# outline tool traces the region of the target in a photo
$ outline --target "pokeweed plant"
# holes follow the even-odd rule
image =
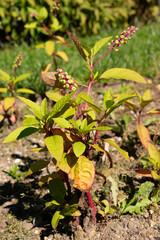
[[[138,121],[137,128],[137,133],[141,143],[147,150],[149,155],[148,159],[153,165],[153,169],[145,168],[140,169],[136,170],[136,173],[142,176],[147,177],[153,178],[156,180],[160,180],[160,152],[153,141],[152,140],[148,129],[142,123],[142,117],[145,115],[157,114],[156,115],[160,114],[160,109],[154,109],[150,110],[145,113],[144,112],[144,108],[150,104],[153,100],[152,98],[150,89],[148,89],[143,93],[142,97],[136,90],[136,92],[139,102],[139,107],[134,104],[131,100],[126,100],[125,105],[131,109],[136,114],[137,114]],[[157,118],[152,118],[154,119],[149,119],[149,122],[160,120]]]
[[[55,35],[55,31],[59,31],[62,29],[62,25],[60,25],[58,20],[56,17],[57,12],[59,9],[60,0],[56,0],[53,5],[53,6],[50,13],[45,7],[40,8],[39,10],[32,8],[29,7],[28,10],[30,14],[30,17],[34,18],[34,21],[25,25],[25,28],[36,30],[41,33],[48,37],[48,39],[45,43],[41,43],[35,46],[36,49],[40,48],[44,48],[48,56],[52,56],[53,61],[43,67],[42,71],[42,75],[45,72],[49,71],[49,70],[54,63],[55,69],[57,69],[57,63],[56,58],[58,57],[65,61],[66,62],[68,62],[68,57],[65,52],[61,51],[56,51],[56,45],[60,44],[62,45],[69,46],[65,40],[62,36]],[[56,40],[58,41],[53,41]]]
[[[26,115],[24,120],[22,126],[11,133],[7,136],[3,143],[8,143],[30,135],[37,132],[44,134],[45,147],[34,149],[34,151],[49,151],[52,156],[52,160],[39,160],[35,163],[33,163],[28,171],[27,176],[48,166],[54,164],[56,167],[56,171],[44,176],[40,177],[39,185],[41,186],[45,183],[49,182],[49,187],[50,193],[53,198],[50,202],[46,203],[46,207],[51,207],[55,211],[53,215],[51,223],[54,229],[57,227],[59,220],[67,216],[74,216],[78,218],[81,214],[78,205],[79,198],[77,194],[77,189],[82,192],[86,193],[89,205],[92,210],[92,221],[96,223],[96,208],[94,205],[90,191],[94,182],[95,174],[101,175],[106,182],[106,176],[96,171],[94,164],[94,156],[93,152],[103,152],[109,160],[111,168],[113,164],[111,154],[103,148],[105,141],[113,146],[125,159],[129,161],[128,153],[122,149],[111,139],[102,139],[100,135],[102,131],[106,131],[112,128],[103,124],[104,120],[109,117],[111,113],[126,101],[136,96],[135,92],[131,91],[119,97],[113,97],[109,89],[105,92],[103,108],[97,105],[90,96],[91,90],[93,84],[104,79],[110,79],[110,78],[131,80],[138,82],[145,83],[145,79],[141,75],[134,71],[123,68],[113,68],[106,71],[99,76],[99,72],[95,69],[99,61],[109,52],[113,50],[117,52],[120,45],[125,44],[137,29],[133,26],[124,31],[120,36],[116,36],[116,40],[109,41],[113,37],[107,37],[100,40],[91,48],[81,43],[76,35],[69,32],[67,33],[86,63],[86,66],[90,72],[90,77],[85,85],[79,83],[71,76],[60,67],[54,72],[47,72],[42,75],[43,81],[57,91],[47,93],[48,97],[56,103],[50,112],[47,107],[47,99],[45,98],[40,105],[22,97],[18,97],[32,109],[34,115]],[[101,48],[108,45],[107,50],[97,61],[95,56]],[[83,87],[83,93],[77,88]]]
[[[16,122],[18,114],[18,110],[15,106],[15,98],[19,93],[23,93],[34,94],[36,93],[32,90],[24,88],[18,88],[17,86],[19,82],[27,78],[31,75],[31,73],[27,73],[17,76],[17,71],[21,64],[22,59],[23,55],[21,54],[19,54],[16,58],[13,64],[13,70],[11,75],[10,75],[2,70],[1,68],[0,71],[0,80],[4,82],[6,87],[0,88],[0,92],[5,94],[8,95],[4,99],[0,101],[0,122],[2,122],[5,118],[8,119],[10,125]]]

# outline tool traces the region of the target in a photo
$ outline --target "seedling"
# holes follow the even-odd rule
[[[9,123],[9,124],[13,124],[16,122],[18,115],[18,110],[15,106],[15,97],[20,93],[36,94],[35,93],[35,92],[29,89],[23,88],[18,88],[17,86],[20,81],[22,81],[27,78],[31,75],[31,73],[21,74],[23,75],[16,76],[17,71],[21,64],[22,59],[23,55],[21,54],[19,54],[16,58],[13,65],[13,70],[11,75],[10,75],[2,70],[0,68],[0,80],[4,82],[5,83],[5,87],[4,88],[0,88],[0,92],[4,93],[5,95],[9,95],[9,96],[0,101],[0,122],[2,122],[5,118],[8,119]]]

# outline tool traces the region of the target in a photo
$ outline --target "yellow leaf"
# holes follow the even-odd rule
[[[4,118],[4,116],[2,115],[0,115],[0,123]]]
[[[156,161],[155,162],[160,164],[160,153],[156,146],[153,145],[153,143],[150,143],[148,146],[148,152],[151,158],[152,158]]]
[[[49,42],[48,40],[45,44],[45,49],[47,53],[49,56],[52,55],[53,51],[54,52],[55,47],[55,43],[54,42],[49,40]]]
[[[12,106],[15,102],[15,98],[13,97],[7,97],[3,100],[4,106],[4,110],[7,111],[11,106],[12,108]]]
[[[74,166],[73,168],[72,166],[71,172],[69,176],[73,181],[74,179],[73,187],[77,188],[78,189],[83,192],[88,192],[91,188],[93,184],[94,180],[95,173],[95,169],[93,163],[88,159],[84,156],[80,156],[78,159],[78,160]]]
[[[137,132],[140,140],[143,145],[147,150],[148,148],[148,147],[151,142],[150,134],[149,133],[148,129],[141,124],[138,124],[137,127]]]
[[[48,63],[50,64],[45,65],[42,70],[41,73],[42,74],[43,74],[49,71],[52,65],[52,63]]]
[[[55,53],[57,54],[56,55],[62,59],[66,62],[68,62],[68,57],[65,52],[61,51],[59,51]]]

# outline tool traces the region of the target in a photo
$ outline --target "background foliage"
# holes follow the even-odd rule
[[[91,33],[97,33],[103,27],[109,29],[112,27],[124,26],[128,24],[137,24],[140,20],[142,24],[144,23],[148,23],[149,21],[158,19],[158,15],[159,9],[157,5],[159,3],[155,0],[116,0],[118,1],[106,0],[60,0],[61,4],[60,9],[58,16],[58,20],[63,27],[61,30],[63,33],[66,29],[71,30],[75,29],[82,34]],[[23,38],[29,41],[33,39],[38,39],[42,34],[35,32],[35,29],[25,29],[24,26],[26,23],[30,23],[34,20],[30,16],[28,7],[36,9],[38,12],[40,8],[45,7],[48,11],[49,15],[46,21],[50,18],[52,14],[51,12],[55,2],[54,0],[4,0],[0,0],[0,34],[3,40],[17,40]]]

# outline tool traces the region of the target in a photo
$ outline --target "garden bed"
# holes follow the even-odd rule
[[[94,240],[105,239],[110,240],[114,239],[129,240],[143,239],[148,240],[160,240],[160,220],[159,216],[160,210],[158,206],[151,206],[142,212],[142,214],[120,215],[116,213],[106,216],[105,220],[101,221],[100,215],[96,224],[92,224],[90,210],[82,200],[81,206],[82,214],[80,218],[80,226],[70,219],[63,220],[55,231],[51,227],[50,222],[52,216],[49,209],[45,209],[44,202],[49,199],[47,188],[41,189],[38,185],[38,180],[40,175],[44,174],[44,170],[38,174],[24,179],[23,174],[21,177],[22,180],[18,181],[7,175],[4,171],[10,171],[12,166],[17,165],[20,169],[19,173],[27,171],[31,163],[39,159],[51,159],[50,153],[40,153],[28,151],[31,148],[45,146],[41,135],[31,135],[33,136],[8,144],[1,144],[0,175],[0,239],[32,239],[36,240],[41,239],[77,239],[90,239]],[[117,176],[117,182],[122,177],[126,176],[126,183],[135,189],[137,189],[141,183],[152,180],[149,178],[144,178],[135,174],[135,169],[139,168],[143,165],[140,160],[146,153],[142,145],[136,136],[131,134],[136,130],[137,119],[133,113],[122,106],[115,111],[114,116],[117,121],[121,121],[122,114],[132,117],[123,135],[117,132],[107,132],[107,134],[129,152],[130,158],[130,163],[123,159],[117,151],[110,149],[113,160],[112,174]],[[16,124],[7,128],[6,126],[1,127],[1,141],[12,131],[21,125],[24,116],[27,112],[26,105],[19,101],[17,103],[20,114]],[[97,105],[101,104],[103,97],[103,92],[107,91],[108,85],[97,85],[93,88],[91,96]],[[146,107],[146,110],[157,108],[160,104],[160,100],[159,96],[160,90],[160,86],[151,85],[151,93],[154,101]],[[97,176],[91,193],[94,196],[99,193],[101,196],[104,190],[103,183],[103,178]],[[149,125],[149,129],[158,136],[160,133],[159,127],[160,121],[157,121]],[[131,87],[142,93],[144,92],[144,86],[141,84],[132,84]],[[109,85],[114,91],[119,92],[121,82],[120,82]],[[125,143],[129,134],[135,141],[134,147],[131,141],[127,146]],[[108,192],[107,199],[111,204],[113,196]],[[114,121],[110,118],[105,124],[112,125]],[[100,167],[108,169],[108,163],[106,162]],[[110,189],[110,186],[107,182],[106,189]],[[143,122],[147,120],[147,117],[143,117]],[[98,155],[95,163],[100,160]],[[47,170],[51,172],[52,168]],[[158,144],[159,137],[157,139]],[[68,220],[70,221],[68,226]],[[121,88],[121,90],[126,90]],[[97,168],[99,167],[97,163]]]

